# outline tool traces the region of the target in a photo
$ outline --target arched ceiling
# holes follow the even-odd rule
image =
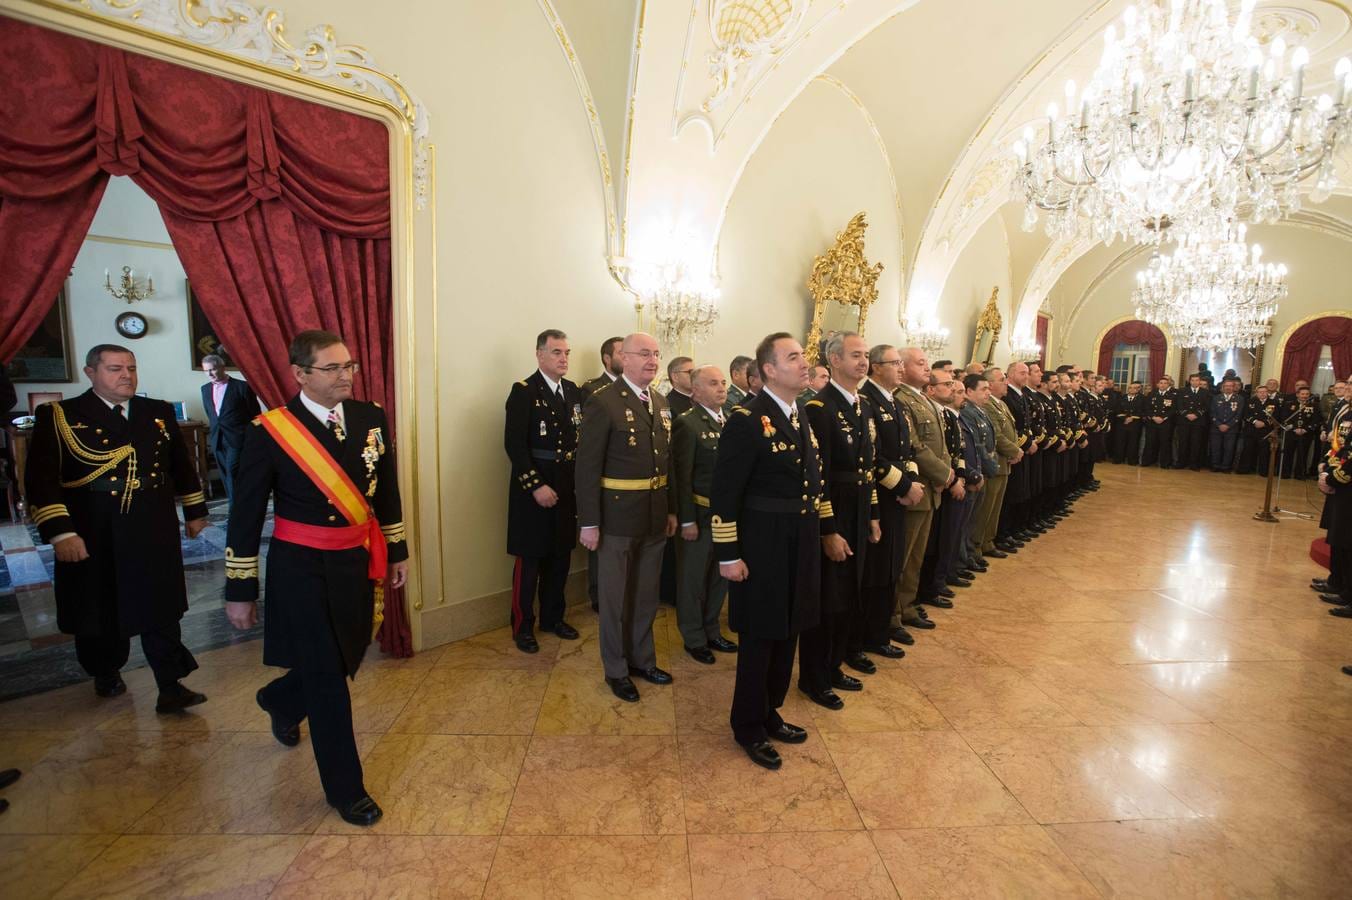
[[[712,260],[725,210],[742,172],[772,124],[814,78],[824,77],[853,97],[876,130],[896,184],[903,243],[899,262],[906,285],[901,305],[920,311],[940,297],[949,272],[973,234],[993,216],[1000,216],[1008,241],[1015,328],[1027,321],[1071,268],[1109,267],[1124,248],[1096,248],[1088,242],[1053,244],[1040,231],[1022,231],[1022,208],[1009,202],[1010,142],[1060,91],[1067,77],[1083,84],[1098,59],[1102,30],[1125,10],[1128,0],[1038,0],[1034,3],[999,4],[984,0],[621,0],[601,4],[583,0],[539,0],[586,82],[597,83],[582,100],[596,132],[602,184],[615,215],[610,237],[611,263],[620,278],[629,261],[667,255],[677,234],[684,252]],[[1311,48],[1310,91],[1327,90],[1336,58],[1352,51],[1352,10],[1340,0],[1281,0],[1258,4],[1254,32],[1269,39],[1279,34]],[[1335,198],[1311,214],[1342,223],[1352,222],[1352,199]]]

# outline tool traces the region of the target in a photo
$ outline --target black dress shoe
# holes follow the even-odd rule
[[[348,805],[344,806],[334,805],[343,821],[353,825],[365,827],[375,824],[382,816],[383,812],[376,802],[368,795]]]
[[[550,630],[560,638],[566,640],[576,640],[580,637],[578,631],[568,623],[561,621]]]
[[[945,587],[938,590],[937,594],[938,596],[945,599],[953,599],[956,595],[950,590]]]
[[[517,648],[525,653],[532,654],[539,652],[539,645],[533,634],[527,633],[514,635],[514,642]]]
[[[265,704],[263,697],[263,688],[256,693],[256,701],[258,705],[270,718],[271,731],[277,741],[287,747],[295,747],[300,741],[300,734],[299,723],[288,723]]]
[[[864,674],[875,674],[877,671],[877,666],[862,652],[858,652],[847,655],[845,659],[845,664],[855,670]]]
[[[641,696],[630,677],[614,678],[607,677],[605,680],[615,696],[626,702],[638,702]]]
[[[685,647],[685,651],[694,659],[698,662],[708,665],[715,664],[716,660],[712,651],[707,647],[699,647],[697,648]]]
[[[767,741],[742,746],[750,760],[759,766],[773,771],[782,768],[782,759],[775,748]]]
[[[831,710],[839,710],[843,708],[844,704],[843,700],[830,689],[819,691],[811,691],[803,689],[799,688],[811,701]]]
[[[959,570],[955,573],[955,577],[970,581],[974,580],[977,574],[979,574],[981,570],[971,566],[966,567],[966,568]]]
[[[863,691],[863,681],[837,670],[830,677],[830,682],[833,688],[837,690],[852,691]]]
[[[707,639],[708,646],[717,651],[725,653],[735,653],[738,649],[738,645],[732,641],[720,636]]]
[[[998,559],[1008,558],[1008,553],[998,547],[998,546],[991,550],[985,551],[986,556]]]
[[[808,735],[805,729],[798,726],[782,722],[778,727],[767,731],[768,736],[773,740],[785,743],[798,744],[806,742]]]
[[[667,685],[672,683],[673,679],[671,674],[655,666],[645,669],[629,666],[630,675],[640,677],[652,684],[657,685]]]
[[[987,572],[989,568],[989,564],[983,558],[977,560],[970,568],[977,573],[983,573]]]
[[[918,599],[917,604],[933,606],[937,608],[949,609],[953,608],[953,603],[945,597],[940,596],[932,598]],[[953,596],[951,590],[948,596]]]
[[[126,693],[127,687],[120,674],[115,673],[107,676],[95,676],[94,681],[95,692],[97,696],[105,698],[115,697]]]
[[[927,616],[914,616],[916,617],[904,618],[902,620],[903,624],[909,628],[915,628],[925,630],[933,629],[937,626],[933,621],[929,620]]]
[[[1352,606],[1337,606],[1329,610],[1329,614],[1333,616],[1352,619]]]
[[[966,578],[955,575],[946,579],[945,584],[950,587],[965,588],[971,586],[973,582]]]
[[[208,699],[205,695],[187,688],[176,681],[169,689],[161,689],[156,704],[156,712],[162,714],[180,712],[189,707],[204,703]]]
[[[18,781],[21,776],[21,770],[15,768],[11,768],[0,771],[0,789],[6,788]]]
[[[1323,602],[1339,606],[1348,605],[1350,601],[1339,594],[1321,593],[1318,598]]]
[[[1327,593],[1332,592],[1333,589],[1329,582],[1325,579],[1313,579],[1310,583],[1311,589],[1319,593]]]
[[[901,626],[897,626],[890,629],[889,635],[892,641],[908,646],[914,645],[914,637]]]
[[[1347,675],[1352,676],[1352,665],[1346,665],[1341,668],[1342,672]]]
[[[880,645],[867,646],[863,649],[868,653],[890,659],[899,659],[905,657],[905,651],[901,648],[888,643]]]

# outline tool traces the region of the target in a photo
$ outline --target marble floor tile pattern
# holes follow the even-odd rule
[[[516,652],[505,628],[395,661],[373,653],[353,684],[354,720],[368,785],[387,813],[374,829],[349,828],[324,804],[308,741],[291,750],[275,743],[252,695],[269,677],[257,640],[204,651],[189,683],[210,695],[209,703],[170,719],[154,714],[154,684],[144,667],[127,670],[128,695],[97,701],[87,681],[0,702],[0,764],[25,770],[0,818],[0,865],[10,897],[140,897],[745,898],[749,897],[1345,897],[1352,877],[1352,680],[1338,670],[1352,661],[1352,623],[1332,617],[1305,584],[1321,571],[1307,558],[1313,522],[1255,523],[1263,486],[1256,478],[1100,466],[1103,489],[1082,500],[1064,525],[977,579],[899,661],[885,661],[840,713],[822,710],[791,690],[783,716],[809,729],[806,745],[781,747],[786,766],[775,774],[750,765],[726,729],[734,659],[703,667],[683,655],[673,611],[662,608],[655,626],[659,660],[677,679],[665,688],[640,683],[641,704],[616,701],[601,680],[594,615],[583,605],[569,612],[582,641],[543,636],[538,656]],[[0,598],[0,626],[18,632],[30,614],[21,592]],[[0,595],[41,560],[31,545],[18,565],[0,565]]]

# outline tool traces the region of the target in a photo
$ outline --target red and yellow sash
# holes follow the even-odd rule
[[[383,585],[387,572],[387,546],[378,521],[362,493],[313,434],[284,406],[262,413],[259,419],[266,430],[312,482],[343,515],[349,524],[346,528],[308,525],[277,517],[273,537],[304,546],[330,550],[363,547],[369,554],[368,577],[375,582],[372,638],[383,621]]]

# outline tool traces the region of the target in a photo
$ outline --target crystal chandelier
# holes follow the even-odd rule
[[[936,353],[942,350],[946,345],[950,334],[949,329],[940,326],[937,319],[930,317],[926,318],[923,322],[915,319],[908,318],[902,326],[909,344],[928,353]]]
[[[1016,361],[1042,360],[1042,346],[1038,344],[1033,336],[1026,328],[1014,334],[1011,340],[1012,359]]]
[[[663,263],[634,265],[630,281],[631,286],[649,307],[658,340],[670,348],[707,341],[719,316],[718,302],[720,291],[710,276],[695,273],[694,267],[678,260]]]
[[[1182,236],[1172,255],[1153,254],[1145,270],[1137,272],[1137,286],[1132,295],[1138,318],[1170,330],[1181,346],[1213,350],[1257,346],[1267,337],[1279,301],[1287,295],[1285,264],[1262,263],[1262,247],[1245,243],[1246,227],[1242,224]]]
[[[1250,29],[1255,0],[1242,0],[1232,23],[1226,0],[1160,0],[1124,11],[1120,32],[1109,26],[1101,60],[1089,84],[1079,93],[1073,81],[1066,85],[1066,117],[1062,119],[1055,103],[1048,108],[1046,130],[1028,128],[1013,149],[1020,163],[1014,182],[1014,196],[1025,204],[1024,228],[1031,231],[1043,211],[1048,236],[1066,238],[1083,232],[1098,242],[1120,237],[1139,243],[1159,243],[1161,238],[1240,219],[1243,212],[1253,222],[1270,223],[1300,208],[1299,184],[1314,175],[1311,200],[1322,202],[1337,183],[1332,158],[1352,125],[1352,110],[1345,102],[1352,61],[1338,61],[1336,96],[1304,97],[1304,78],[1310,52],[1301,46],[1288,53],[1283,38],[1274,39],[1265,53]]]

